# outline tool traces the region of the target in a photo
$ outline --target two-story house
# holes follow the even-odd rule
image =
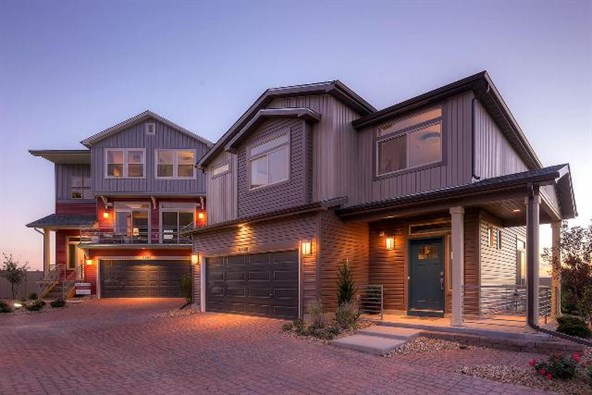
[[[378,111],[339,81],[266,90],[198,162],[206,174],[207,226],[193,230],[194,253],[199,254],[199,263],[193,266],[195,305],[202,310],[287,318],[302,317],[308,304],[319,299],[328,311],[336,309],[338,266],[348,261],[360,291],[371,285],[381,286],[384,310],[412,315],[450,316],[453,325],[460,325],[467,314],[481,314],[508,284],[536,299],[538,288],[538,223],[553,223],[554,241],[558,243],[559,221],[577,215],[568,165],[544,167],[485,71]],[[537,307],[529,301],[529,314],[537,314]],[[557,280],[552,294],[557,301]]]
[[[178,297],[180,293],[179,281],[183,276],[191,273],[191,238],[181,232],[185,228],[199,227],[206,224],[206,183],[204,174],[196,168],[196,162],[211,148],[211,142],[150,111],[146,111],[81,141],[87,149],[75,150],[31,150],[31,154],[55,163],[55,213],[28,224],[44,235],[44,278],[41,291],[43,296],[52,291],[55,296],[73,293],[74,283],[89,283],[86,292],[101,297]],[[55,255],[51,256],[51,232],[55,232]]]

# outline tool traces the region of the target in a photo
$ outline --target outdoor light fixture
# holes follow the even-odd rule
[[[301,242],[301,252],[303,256],[308,256],[312,254],[312,241],[310,240],[306,240]]]
[[[518,213],[522,211],[519,209],[513,209],[512,212],[514,213]]]
[[[105,211],[104,213],[103,211],[103,217],[104,219],[108,219],[109,217],[109,212]]]
[[[191,262],[194,266],[195,265],[199,264],[200,259],[199,258],[199,254],[192,254],[191,257]]]
[[[87,258],[86,261],[86,265],[92,265],[93,263],[93,259],[89,258]]]
[[[386,250],[394,250],[395,248],[395,240],[394,236],[389,236],[385,238],[385,244]]]
[[[198,214],[198,218],[199,220],[203,220],[205,218],[205,214],[203,212],[199,212]]]

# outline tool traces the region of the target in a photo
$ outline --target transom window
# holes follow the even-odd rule
[[[145,153],[143,149],[106,149],[106,178],[143,178],[145,171]]]
[[[438,162],[442,160],[442,108],[434,108],[404,119],[398,120],[379,128],[377,144],[377,175],[383,175],[407,169]]]
[[[94,199],[91,191],[91,177],[76,176],[72,176],[71,179],[71,196],[70,194],[71,199]]]
[[[289,179],[290,160],[289,155],[289,141],[290,139],[289,132],[273,139],[250,148],[249,153],[250,181],[250,189],[254,189],[273,184]]]
[[[195,178],[195,150],[170,150],[156,150],[156,160],[157,168],[156,170],[157,178]]]

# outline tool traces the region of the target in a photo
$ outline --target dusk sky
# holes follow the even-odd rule
[[[28,149],[82,149],[79,141],[148,108],[215,142],[266,88],[334,79],[340,79],[377,108],[383,108],[486,68],[545,166],[570,162],[579,214],[570,224],[587,225],[592,217],[592,15],[592,1],[510,1],[478,2],[466,1],[370,2],[254,2],[64,1],[0,1],[0,250],[30,263],[32,268],[41,268],[42,237],[24,224],[54,212],[54,183],[52,163],[29,155]],[[542,243],[549,245],[549,232],[544,229]]]

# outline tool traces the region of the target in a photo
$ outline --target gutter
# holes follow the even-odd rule
[[[480,175],[477,175],[475,170],[476,164],[475,158],[476,152],[476,140],[475,135],[476,137],[475,114],[475,102],[490,92],[491,86],[488,81],[486,84],[486,90],[482,93],[474,97],[471,101],[471,127],[472,149],[471,161],[472,177],[473,181],[481,179]]]

